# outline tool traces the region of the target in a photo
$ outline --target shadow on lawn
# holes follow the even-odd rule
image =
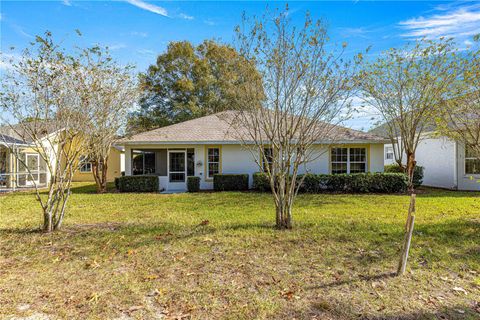
[[[447,197],[459,198],[480,197],[480,191],[466,191],[452,190],[436,188],[426,187],[420,187],[416,192],[417,198],[428,198]]]
[[[72,194],[96,194],[96,184],[84,184],[86,185],[81,185],[72,187],[71,190]],[[113,182],[108,182],[107,185],[107,193],[115,193],[116,191],[115,187]]]
[[[469,306],[461,305],[439,307],[435,310],[430,311],[422,310],[406,312],[391,313],[393,312],[384,313],[377,311],[370,310],[365,313],[358,312],[351,304],[335,301],[332,302],[324,300],[320,300],[311,304],[309,308],[301,310],[286,310],[284,315],[279,315],[279,317],[284,317],[302,319],[302,318],[321,319],[349,319],[372,320],[418,320],[447,319],[451,320],[470,319],[478,319],[480,316],[480,304],[478,303]]]
[[[256,232],[260,243],[288,248],[292,245],[300,249],[306,246],[307,252],[326,241],[330,247],[341,246],[337,256],[326,256],[325,259],[333,263],[339,258],[364,268],[383,262],[393,263],[397,260],[404,231],[398,226],[383,225],[374,229],[369,225],[357,225],[353,231],[347,226],[335,229],[328,225],[301,224],[293,231],[276,231],[273,224],[265,222],[216,225],[212,222],[204,224],[188,225],[171,223],[151,224],[104,222],[104,223],[65,225],[62,230],[45,236],[37,229],[26,229],[14,228],[0,229],[0,238],[4,237],[11,244],[7,246],[14,246],[17,241],[28,241],[41,243],[50,239],[59,243],[77,243],[84,251],[95,250],[95,246],[115,245],[125,250],[188,241],[203,243],[208,236],[208,241],[223,241],[225,233],[240,239],[245,235],[251,235],[248,231]],[[434,224],[418,224],[413,237],[411,260],[413,264],[417,263],[424,267],[428,267],[436,263],[441,263],[447,258],[454,258],[456,263],[466,263],[473,269],[480,261],[480,220],[466,219]],[[317,288],[334,287],[360,280],[372,280],[376,277],[380,278],[392,276],[387,273],[371,276],[361,276],[354,279],[323,284]]]
[[[348,279],[330,282],[314,286],[306,287],[307,290],[311,290],[322,289],[332,288],[344,285],[349,285],[355,282],[362,281],[376,281],[383,280],[395,277],[397,273],[393,272],[384,272],[386,273],[381,273],[373,275],[360,275],[356,277]]]

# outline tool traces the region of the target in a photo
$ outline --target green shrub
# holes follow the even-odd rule
[[[319,193],[326,190],[328,186],[329,179],[329,175],[319,174],[307,174],[303,175],[300,175],[296,178],[299,183],[303,177],[303,182],[301,186],[300,187],[299,192],[308,193]]]
[[[120,192],[154,192],[158,191],[158,177],[149,175],[139,175],[137,176],[125,176],[119,177],[115,179],[115,184],[117,188]]]
[[[200,189],[200,177],[193,176],[189,176],[188,178],[187,176],[187,188],[188,192],[198,192]]]
[[[319,193],[327,191],[331,192],[354,193],[396,193],[405,192],[407,188],[407,178],[405,174],[401,173],[360,173],[356,174],[338,174],[334,175],[328,174],[307,174],[298,176],[298,183],[303,177],[303,181],[299,188],[299,192],[304,193]],[[261,191],[269,191],[270,188],[266,174],[257,172],[254,176],[254,189]]]
[[[239,191],[248,190],[248,186],[249,174],[215,174],[213,184],[215,191]]]
[[[416,165],[414,170],[413,181],[414,187],[418,187],[422,185],[423,181],[424,173],[424,167]],[[394,164],[390,165],[386,165],[383,170],[387,173],[406,173],[404,168],[402,168],[397,164]]]
[[[262,172],[257,172],[253,174],[253,189],[256,190],[263,192],[271,190],[269,178],[268,178],[267,174],[266,174]]]

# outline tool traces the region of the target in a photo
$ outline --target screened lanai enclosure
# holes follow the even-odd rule
[[[132,175],[155,175],[159,177],[159,182],[162,186],[164,181],[171,190],[178,189],[178,190],[185,189],[186,177],[195,175],[195,150],[192,148],[187,148],[183,149],[131,149],[131,169]]]
[[[29,148],[8,147],[4,145],[0,145],[0,191],[14,191],[20,189],[39,187],[43,187],[47,185],[48,177],[48,173],[45,161],[38,152],[33,151]]]

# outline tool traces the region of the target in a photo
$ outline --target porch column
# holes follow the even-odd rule
[[[125,146],[125,154],[124,158],[125,164],[125,176],[129,176],[132,175],[132,164],[131,151],[131,147]]]

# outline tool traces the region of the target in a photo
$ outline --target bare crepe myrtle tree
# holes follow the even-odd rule
[[[243,17],[242,24],[236,28],[238,50],[244,59],[254,62],[262,76],[256,81],[244,87],[246,100],[243,104],[244,109],[237,111],[231,125],[238,133],[244,147],[249,150],[259,167],[268,176],[276,209],[276,226],[280,229],[292,229],[292,207],[300,185],[303,180],[298,170],[322,154],[321,148],[313,146],[322,142],[326,144],[335,140],[341,129],[334,125],[346,116],[356,82],[356,68],[359,58],[350,60],[344,58],[345,43],[337,50],[329,42],[326,26],[322,21],[313,21],[307,12],[303,26],[294,26],[288,16],[288,8],[284,11],[268,11],[260,17]]]
[[[74,54],[69,54],[53,41],[52,34],[47,31],[43,37],[37,36],[30,48],[24,50],[19,59],[4,61],[9,66],[7,71],[1,74],[1,98],[3,133],[10,134],[30,143],[32,152],[37,152],[46,169],[48,180],[46,192],[32,179],[36,197],[41,206],[43,217],[43,232],[49,232],[59,229],[62,224],[70,194],[72,177],[78,166],[78,157],[85,150],[84,139],[87,132],[90,114],[88,101],[90,88],[83,79],[85,72],[83,67],[86,54],[90,49],[79,50]],[[33,174],[24,159],[17,153],[16,158],[29,171],[29,177]],[[19,152],[17,148],[11,147],[12,152]]]
[[[85,53],[86,62],[83,80],[90,88],[88,99],[90,115],[88,126],[88,134],[86,137],[88,161],[92,163],[92,171],[97,187],[97,193],[103,193],[107,191],[107,183],[108,161],[111,150],[115,143],[118,139],[120,132],[126,124],[127,117],[128,113],[137,101],[138,93],[138,87],[133,72],[133,67],[129,65],[123,67],[113,60],[107,48],[95,47]]]
[[[366,62],[364,67],[361,85],[364,102],[377,109],[388,129],[388,134],[398,153],[406,153],[406,170],[408,177],[410,193],[414,191],[413,176],[416,163],[415,155],[418,144],[424,134],[434,122],[436,111],[442,100],[447,94],[456,77],[456,69],[452,57],[456,47],[451,39],[428,40],[423,39],[399,49],[392,48],[373,61]]]
[[[441,106],[437,122],[437,126],[439,133],[464,144],[469,153],[472,158],[476,157],[480,162],[480,41],[477,40],[474,48],[458,57],[458,79],[452,87],[451,93]]]

